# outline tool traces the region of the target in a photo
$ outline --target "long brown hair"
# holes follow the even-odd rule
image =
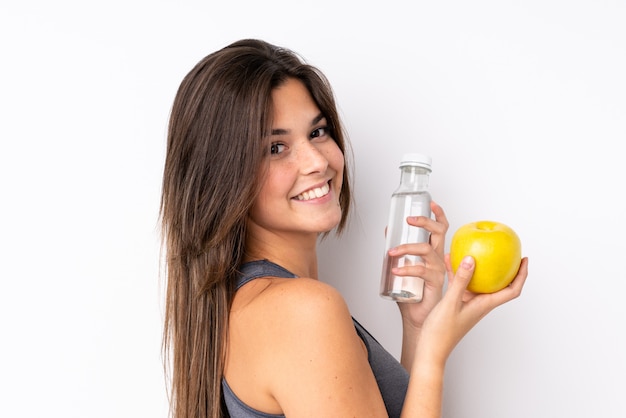
[[[234,43],[205,57],[184,78],[175,97],[169,123],[160,212],[167,275],[163,351],[170,378],[170,414],[175,418],[218,418],[226,414],[222,404],[221,384],[223,373],[229,311],[234,293],[238,267],[241,263],[245,244],[247,214],[260,188],[268,150],[267,134],[270,130],[272,114],[271,92],[288,78],[297,78],[304,83],[327,120],[334,139],[345,156],[346,152],[345,137],[331,88],[325,76],[291,51],[258,40],[246,39]],[[346,166],[340,198],[343,216],[337,229],[341,231],[345,226],[351,202],[349,175]]]

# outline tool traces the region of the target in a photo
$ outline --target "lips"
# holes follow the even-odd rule
[[[322,186],[311,189],[304,192],[294,198],[300,201],[304,201],[319,198],[324,196],[328,194],[330,190],[329,184],[327,183]]]

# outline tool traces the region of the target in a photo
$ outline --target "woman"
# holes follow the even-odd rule
[[[528,272],[525,258],[512,285],[493,295],[471,295],[465,289],[473,271],[473,259],[467,258],[454,277],[443,251],[448,224],[443,210],[436,204],[431,205],[435,220],[422,217],[406,220],[412,225],[426,228],[431,234],[430,244],[408,244],[395,249],[396,255],[415,254],[423,257],[423,265],[402,268],[397,274],[423,277],[426,283],[423,302],[416,304],[399,304],[403,323],[402,362],[397,362],[352,317],[339,292],[318,279],[316,248],[319,236],[332,230],[343,231],[350,207],[350,184],[345,159],[346,143],[330,85],[319,71],[305,63],[292,52],[258,40],[241,40],[203,58],[184,79],[174,101],[169,127],[161,210],[168,275],[164,337],[164,348],[172,362],[171,412],[175,418],[232,416],[249,417],[440,416],[444,369],[447,358],[458,341],[491,309],[519,295]],[[446,272],[451,281],[444,297],[442,289]]]

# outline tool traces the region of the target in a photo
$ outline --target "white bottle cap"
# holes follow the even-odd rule
[[[417,153],[407,153],[403,155],[400,165],[400,167],[407,166],[413,166],[422,167],[432,171],[432,158],[426,155]]]

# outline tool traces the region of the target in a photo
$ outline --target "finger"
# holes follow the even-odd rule
[[[423,258],[427,256],[432,250],[431,244],[426,243],[410,243],[406,244],[402,244],[392,248],[388,252],[388,254],[395,257],[407,255],[414,255],[419,256]]]
[[[392,257],[412,256],[416,256],[420,258],[422,263],[432,267],[437,267],[438,271],[445,272],[444,257],[439,251],[434,249],[430,243],[412,243],[410,244],[402,244],[388,250],[387,254]]]
[[[471,256],[465,256],[462,260],[455,274],[452,269],[449,254],[447,254],[445,259],[446,263],[446,269],[448,274],[449,280],[448,292],[455,294],[460,298],[464,294],[468,284],[472,277],[475,269],[475,259]]]
[[[434,201],[431,201],[431,211],[435,216],[435,220],[441,224],[444,225],[446,230],[448,229],[449,225],[449,223],[442,207]]]
[[[392,273],[397,276],[402,276],[417,277],[424,278],[427,271],[426,266],[422,263],[418,262],[411,265],[407,265],[400,267],[396,267],[392,268]]]
[[[427,216],[407,216],[407,222],[411,225],[416,227],[420,227],[425,229],[432,233],[441,234],[445,233],[448,228],[447,221],[441,222],[437,219],[433,219]]]
[[[447,225],[439,222],[428,217],[420,216],[415,217],[408,217],[407,222],[409,225],[422,228],[430,232],[429,243],[439,254],[442,258],[445,244],[445,235],[447,231]]]

